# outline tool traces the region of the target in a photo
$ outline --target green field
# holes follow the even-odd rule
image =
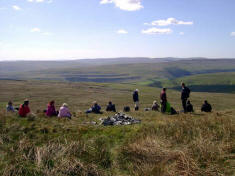
[[[181,81],[185,81],[188,85],[192,86],[193,91],[201,92],[234,93],[235,89],[234,73],[235,73],[235,59],[192,59],[164,61],[164,59],[137,59],[123,58],[121,59],[115,59],[111,60],[107,59],[83,61],[82,60],[74,61],[52,62],[40,61],[16,62],[0,62],[0,79],[5,80],[38,80],[76,82],[116,83],[133,83],[141,85],[145,85],[159,88],[166,87],[175,89],[179,86]]]
[[[0,86],[0,131],[0,174],[4,176],[12,175],[23,176],[47,176],[51,175],[66,176],[85,175],[89,176],[104,175],[120,175],[124,176],[131,175],[174,175],[178,176],[183,175],[235,175],[235,170],[235,94],[191,92],[191,99],[196,111],[192,114],[183,114],[172,116],[162,114],[158,112],[145,112],[143,108],[150,107],[155,98],[159,103],[160,88],[146,86],[133,83],[83,83],[48,81],[12,81],[2,80]],[[112,115],[112,113],[105,113],[101,115],[85,114],[84,112],[94,100],[98,101],[103,109],[109,100],[113,100],[120,112],[126,104],[131,107],[132,111],[128,114],[142,121],[140,125],[106,127],[98,125],[93,125],[89,122],[99,122],[99,118]],[[48,102],[52,99],[56,101],[57,110],[63,102],[67,102],[73,114],[72,120],[45,117],[42,112],[46,107]],[[31,110],[36,114],[27,118],[20,118],[14,114],[6,114],[4,110],[7,102],[12,99],[17,107],[25,98],[29,98]],[[169,90],[168,95],[169,101],[176,110],[181,110],[180,92],[175,90]],[[133,112],[132,93],[137,87],[140,91],[140,111]],[[205,98],[213,105],[213,113],[206,114],[200,112],[200,107]]]

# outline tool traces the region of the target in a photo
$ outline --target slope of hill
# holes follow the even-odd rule
[[[135,83],[160,87],[167,86],[167,87],[178,88],[179,83],[183,80],[193,86],[195,91],[231,92],[229,93],[235,92],[234,82],[230,81],[235,71],[235,59],[196,59],[178,60],[173,58],[157,59],[140,58],[135,59],[131,58],[121,58],[119,59],[84,60],[63,62],[25,62],[28,64],[20,63],[18,68],[16,63],[12,62],[12,68],[14,65],[16,69],[12,69],[11,71],[6,71],[8,67],[0,62],[0,66],[3,68],[0,72],[0,79],[8,79],[25,80],[29,79],[40,80],[51,80],[75,82],[86,82],[109,83]],[[23,70],[26,65],[27,68],[24,72]],[[211,82],[209,85],[207,81]],[[189,79],[193,79],[190,82]]]
[[[192,91],[203,92],[215,92],[219,93],[220,92],[235,93],[235,72],[218,72],[220,73],[201,74],[189,76],[181,77],[174,80],[168,80],[166,79],[161,81],[160,85],[166,87],[170,88],[177,89],[181,88],[179,86],[182,81],[186,83],[187,85],[191,87]],[[154,85],[154,81],[150,84]]]
[[[105,113],[101,115],[90,114],[86,116],[83,112],[88,108],[93,100],[97,100],[103,107],[111,99],[116,105],[118,110],[122,110],[124,104],[133,107],[131,94],[137,85],[129,84],[64,83],[60,82],[32,81],[1,81],[0,92],[0,175],[5,176],[13,175],[20,176],[47,176],[56,175],[60,176],[83,175],[97,176],[120,175],[125,176],[132,175],[136,176],[145,175],[173,175],[177,176],[184,175],[226,175],[231,176],[235,174],[235,118],[234,101],[235,95],[216,93],[192,93],[191,100],[195,107],[196,112],[192,114],[183,114],[172,116],[162,114],[158,112],[145,112],[143,108],[151,106],[152,101],[159,98],[160,89],[143,86],[137,86],[140,90],[140,111],[127,113],[142,121],[140,125],[105,127],[93,124],[101,117],[107,117],[113,113]],[[55,99],[58,110],[60,104],[67,102],[73,114],[72,120],[45,117],[42,111],[51,99]],[[7,114],[3,109],[9,99],[13,100],[15,105],[19,105],[25,98],[29,98],[31,110],[36,115],[25,118],[20,118],[14,114]],[[169,90],[168,95],[169,101],[177,110],[181,110],[180,99],[179,91]],[[203,99],[208,99],[214,109],[213,113],[206,114],[199,111]]]

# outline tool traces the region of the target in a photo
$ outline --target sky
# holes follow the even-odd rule
[[[151,57],[155,58],[168,57],[178,57],[182,58],[193,57],[224,58],[235,58],[235,0],[0,0],[0,60],[65,60],[95,58],[134,57]]]

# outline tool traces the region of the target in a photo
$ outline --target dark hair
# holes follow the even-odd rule
[[[49,105],[52,105],[56,102],[53,100],[49,102]]]
[[[112,102],[110,101],[107,103],[112,104]]]
[[[166,91],[166,88],[164,86],[163,91]]]
[[[9,100],[8,105],[12,105],[13,104],[11,100],[10,102]]]
[[[29,103],[28,99],[27,101],[26,99],[24,102],[24,105],[28,105]]]

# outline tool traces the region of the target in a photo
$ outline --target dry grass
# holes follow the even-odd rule
[[[224,175],[233,176],[235,172],[235,110],[220,111],[208,114],[198,112],[191,114],[182,114],[174,116],[163,115],[157,112],[144,112],[143,107],[151,105],[152,99],[158,96],[158,89],[141,87],[141,99],[143,103],[139,112],[130,112],[131,115],[143,121],[140,125],[113,127],[105,127],[97,125],[89,125],[89,121],[97,121],[101,117],[112,115],[108,113],[101,115],[91,115],[87,116],[83,113],[77,111],[77,107],[83,111],[89,106],[91,101],[96,95],[101,105],[105,105],[112,96],[119,110],[123,104],[132,105],[130,94],[135,85],[115,85],[103,84],[95,85],[91,84],[34,82],[16,82],[6,81],[4,85],[0,84],[1,92],[1,107],[4,107],[6,102],[9,97],[19,103],[23,100],[25,95],[31,100],[31,107],[36,117],[20,118],[15,114],[8,114],[0,111],[0,175],[7,176],[73,176],[78,175],[91,176],[120,175],[125,176],[129,175],[180,176],[217,176]],[[62,96],[55,98],[57,105],[65,101],[69,103],[74,115],[72,120],[52,118],[46,118],[41,111],[45,106],[47,101],[58,94]],[[234,103],[234,95],[197,93],[192,95],[197,108],[205,97],[211,100],[219,110],[225,108],[227,104]],[[169,91],[170,99],[175,107],[180,107],[178,92]],[[29,90],[27,93],[21,86]]]
[[[121,148],[121,153],[120,162],[122,166],[131,172],[131,175],[164,175],[168,176],[183,175],[187,176],[208,175],[214,176],[219,175],[233,175],[234,173],[235,165],[229,165],[230,158],[234,157],[234,149],[235,125],[233,120],[226,116],[219,116],[216,114],[212,114],[199,119],[185,117],[184,115],[179,118],[168,119],[162,124],[155,127],[150,125],[145,127],[139,131],[134,139],[130,140],[126,145]]]

